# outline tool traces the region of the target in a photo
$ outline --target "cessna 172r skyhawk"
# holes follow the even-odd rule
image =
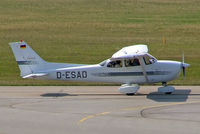
[[[182,62],[163,60],[158,60],[154,57],[148,53],[148,49],[146,45],[136,45],[125,47],[113,54],[111,58],[104,61],[99,64],[91,65],[74,64],[52,63],[44,61],[39,55],[35,53],[27,43],[23,41],[15,42],[9,43],[15,56],[17,62],[20,69],[22,79],[23,78],[31,78],[42,79],[75,81],[98,82],[120,83],[124,84],[119,88],[119,92],[129,95],[134,94],[140,89],[138,84],[151,83],[162,83],[163,87],[158,87],[158,92],[162,92],[168,94],[172,93],[175,90],[174,87],[167,85],[167,82],[176,79],[179,75],[181,69],[183,69],[183,74],[185,77],[185,68],[189,66],[189,64],[184,63],[184,55]]]

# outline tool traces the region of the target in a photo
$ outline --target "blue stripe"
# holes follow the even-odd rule
[[[116,76],[143,76],[144,75],[143,72],[111,72],[107,73],[97,73],[93,74],[93,75],[101,77],[105,77]],[[149,71],[145,73],[148,73],[146,74],[150,76],[151,75],[166,75],[170,73],[171,72],[165,71]]]
[[[34,61],[17,61],[18,65],[31,65],[38,64],[38,62]]]

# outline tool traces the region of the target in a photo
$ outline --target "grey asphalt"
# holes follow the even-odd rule
[[[138,133],[147,134],[161,133],[164,134],[199,134],[200,130],[200,86],[175,86],[176,90],[173,94],[169,95],[162,94],[157,92],[157,86],[142,86],[139,91],[135,96],[129,96],[123,95],[118,92],[119,87],[115,86],[54,86],[56,87],[48,86],[22,86],[24,87],[18,86],[2,86],[0,89],[0,134],[78,134],[111,134],[109,133],[118,134],[140,134]]]

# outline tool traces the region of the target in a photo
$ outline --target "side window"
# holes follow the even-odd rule
[[[107,65],[107,67],[114,68],[118,68],[122,67],[122,61],[121,60],[117,60],[115,61],[110,61]]]
[[[135,58],[136,59],[129,59],[125,60],[125,65],[126,67],[133,66],[139,66],[140,64],[139,59]]]

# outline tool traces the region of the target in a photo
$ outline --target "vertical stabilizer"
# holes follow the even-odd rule
[[[20,73],[22,77],[33,73],[39,70],[46,62],[33,50],[32,49],[26,42],[22,41],[20,42],[13,42],[8,44],[11,46],[11,47],[17,62],[20,69]]]

